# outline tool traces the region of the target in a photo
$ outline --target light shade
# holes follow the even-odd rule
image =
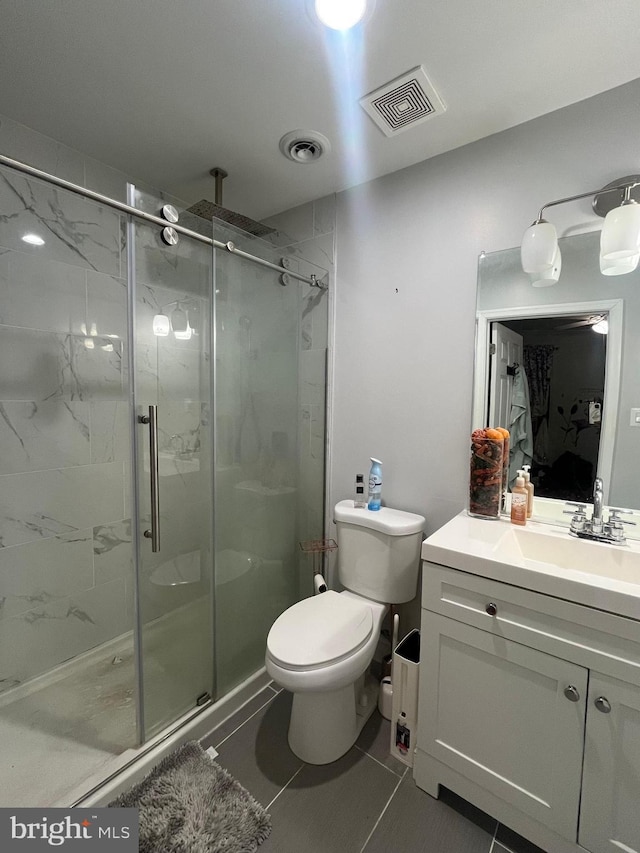
[[[558,249],[558,245],[556,229],[551,223],[541,220],[528,228],[523,237],[521,248],[521,260],[523,271],[532,274],[538,274],[553,267]]]
[[[607,319],[603,318],[592,326],[592,330],[597,333],[602,334],[608,334],[609,325]]]
[[[344,31],[349,29],[361,21],[366,11],[366,0],[315,0],[315,8],[316,14],[320,21],[326,26],[332,29]]]
[[[163,314],[158,314],[154,316],[153,323],[153,333],[157,336],[168,336],[170,331],[170,322],[168,317]]]
[[[629,258],[640,253],[640,205],[635,202],[626,203],[608,212],[601,233],[600,253],[603,260],[620,260]]]
[[[171,313],[171,327],[174,332],[174,334],[182,332],[186,332],[189,326],[187,312],[178,305]]]
[[[531,284],[534,287],[546,287],[554,285],[558,282],[562,267],[562,260],[560,250],[558,246],[553,265],[549,268],[537,273],[530,274]]]
[[[627,258],[619,259],[604,259],[601,255],[599,260],[601,274],[608,276],[614,276],[626,274],[634,271],[637,267],[640,260],[640,253]]]
[[[178,340],[190,340],[192,336],[193,332],[192,328],[189,326],[184,330],[174,330],[174,337]]]

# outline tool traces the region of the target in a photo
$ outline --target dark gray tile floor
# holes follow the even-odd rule
[[[384,853],[541,853],[539,849],[453,793],[443,790],[438,801],[416,787],[410,769],[389,754],[390,724],[375,711],[361,733],[356,745],[338,761],[322,766],[305,764],[291,752],[286,739],[292,695],[268,686],[233,717],[202,740],[203,747],[214,746],[219,754],[217,760],[270,812],[273,827],[271,835],[260,848],[261,853]]]

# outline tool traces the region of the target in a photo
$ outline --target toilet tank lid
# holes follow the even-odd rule
[[[334,521],[366,527],[389,535],[396,536],[414,534],[423,530],[426,520],[424,516],[387,507],[383,507],[377,511],[371,511],[365,508],[355,508],[353,500],[344,500],[337,503],[334,510]]]

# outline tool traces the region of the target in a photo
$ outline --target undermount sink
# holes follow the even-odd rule
[[[613,545],[574,538],[565,532],[558,534],[554,531],[533,531],[511,528],[506,530],[495,547],[496,557],[501,560],[522,560],[525,564],[540,563],[555,566],[559,569],[576,571],[603,576],[629,583],[640,583],[640,552],[628,546]]]

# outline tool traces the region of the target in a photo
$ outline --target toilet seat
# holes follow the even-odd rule
[[[281,614],[272,626],[267,639],[268,655],[282,668],[295,671],[319,669],[344,659],[354,654],[366,644],[373,630],[373,620],[371,608],[365,603],[332,591],[326,592],[300,601]]]

